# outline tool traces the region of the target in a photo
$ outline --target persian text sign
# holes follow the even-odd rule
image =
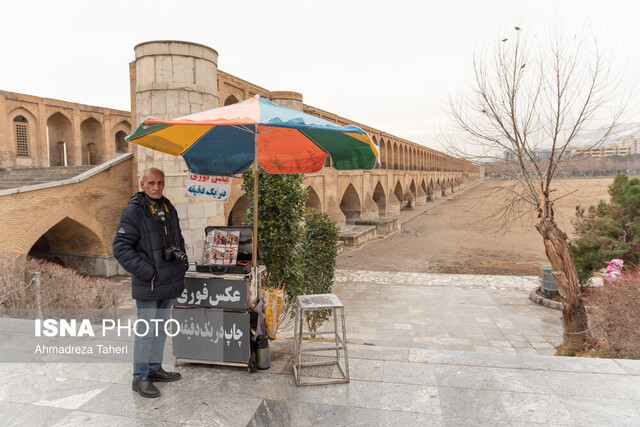
[[[229,196],[231,185],[231,177],[221,176],[211,176],[195,174],[190,172],[187,177],[186,184],[186,197],[197,198],[212,201],[217,201],[226,202]]]
[[[248,312],[235,312],[204,308],[189,308],[173,307],[172,316],[180,325],[180,332],[173,337],[173,355],[177,358],[213,361],[245,363],[249,361],[250,353],[250,316]]]
[[[248,308],[248,297],[247,282],[244,280],[226,280],[212,277],[207,279],[199,278],[185,277],[185,288],[182,294],[176,299],[176,306],[191,306],[210,307],[226,309],[244,309]]]

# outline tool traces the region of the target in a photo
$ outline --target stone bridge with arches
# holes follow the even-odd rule
[[[482,167],[306,104],[301,93],[289,91],[271,91],[217,69],[218,53],[209,47],[189,42],[155,41],[138,44],[134,49],[136,59],[129,64],[132,112],[127,112],[8,92],[0,91],[0,169],[42,168],[51,169],[77,165],[96,165],[93,169],[58,184],[51,183],[0,190],[0,211],[2,215],[0,253],[26,254],[43,254],[90,273],[109,276],[119,270],[110,250],[120,213],[134,191],[138,191],[138,173],[148,167],[158,167],[165,171],[165,194],[177,208],[189,256],[193,260],[195,242],[203,238],[205,226],[239,225],[250,204],[241,191],[242,177],[234,177],[228,202],[203,201],[186,198],[185,191],[188,171],[183,159],[127,143],[124,138],[136,124],[148,117],[173,118],[241,101],[257,94],[283,106],[294,109],[343,125],[357,125],[368,133],[379,148],[379,164],[372,170],[341,171],[334,169],[329,156],[320,172],[305,175],[305,185],[308,189],[307,206],[326,213],[340,225],[373,222],[395,223],[402,210],[411,209],[456,191],[483,178]]]
[[[375,169],[370,171],[341,171],[331,168],[324,168],[321,172],[305,175],[305,185],[308,191],[307,207],[326,213],[339,224],[353,223],[357,220],[399,216],[401,210],[412,209],[446,195],[458,191],[476,180],[475,176],[463,171],[423,171]],[[226,216],[228,225],[240,225],[250,203],[235,184],[229,202]]]

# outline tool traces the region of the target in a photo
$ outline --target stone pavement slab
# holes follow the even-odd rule
[[[353,343],[400,347],[470,351],[483,353],[554,355],[556,346],[562,342],[561,312],[537,305],[529,300],[530,290],[540,285],[540,278],[531,276],[496,276],[338,270],[333,290],[345,306],[348,341]],[[293,336],[290,327],[282,332],[285,337]],[[325,325],[324,330],[331,328]]]
[[[541,356],[488,354],[444,350],[404,349],[352,344],[350,348],[352,379],[351,383],[297,388],[291,371],[267,370],[250,375],[245,369],[191,364],[178,366],[184,378],[176,383],[157,384],[163,394],[159,399],[144,399],[131,391],[129,382],[95,381],[87,378],[100,371],[104,365],[88,363],[74,372],[62,364],[47,364],[43,373],[19,372],[10,376],[0,391],[0,407],[4,425],[36,424],[41,425],[248,425],[253,426],[296,425],[404,425],[408,423],[426,425],[638,425],[640,421],[640,375],[628,373],[622,365],[640,370],[640,361],[579,359]],[[275,367],[282,361],[290,360],[292,345],[291,340],[276,340],[270,345]],[[115,363],[122,373],[129,374],[129,364]]]
[[[3,425],[137,425],[321,426],[470,425],[512,426],[537,425],[640,425],[640,361],[553,357],[553,346],[561,341],[560,312],[531,303],[527,296],[537,278],[339,271],[334,290],[345,304],[351,383],[297,388],[292,375],[292,341],[284,334],[271,343],[271,369],[251,374],[242,368],[189,364],[177,366],[184,378],[178,382],[157,384],[163,395],[157,399],[144,399],[131,391],[130,363],[0,363],[0,411]],[[5,330],[0,329],[0,342],[30,331],[17,319]],[[173,360],[169,344],[165,352],[165,368],[172,369]],[[315,373],[336,376],[335,368]],[[310,342],[310,347],[326,344]]]

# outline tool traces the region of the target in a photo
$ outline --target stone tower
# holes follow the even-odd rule
[[[133,88],[132,113],[136,126],[148,116],[161,119],[170,119],[218,107],[217,66],[218,54],[214,49],[195,43],[180,41],[148,41],[135,46],[135,59],[132,82]],[[178,211],[189,257],[194,260],[193,246],[196,241],[203,239],[205,226],[224,224],[224,207],[222,202],[205,202],[185,198],[185,181],[187,174],[187,167],[182,157],[176,157],[135,145],[137,149],[137,174],[149,167],[161,168],[166,174],[165,196],[170,199]]]

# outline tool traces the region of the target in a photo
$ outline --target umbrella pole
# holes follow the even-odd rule
[[[253,227],[252,250],[252,266],[254,269],[254,278],[257,278],[257,273],[258,265],[257,261],[258,245],[258,185],[259,173],[258,150],[258,131],[257,126],[254,135],[255,141],[254,172],[254,183],[253,206]]]

